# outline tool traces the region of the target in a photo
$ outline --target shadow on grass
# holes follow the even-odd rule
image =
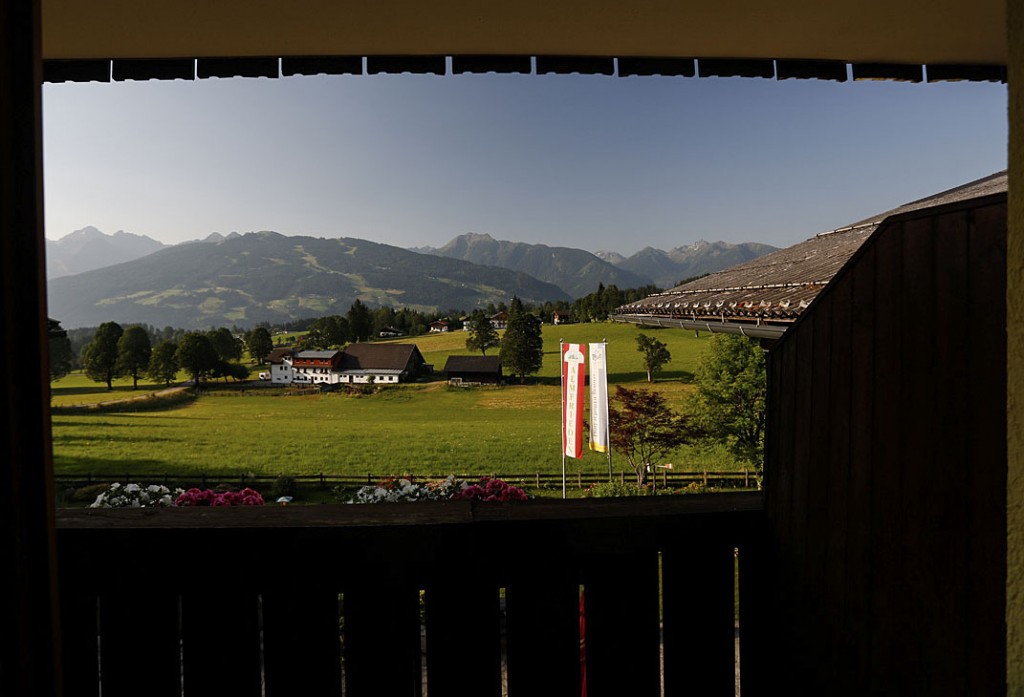
[[[693,384],[695,377],[693,372],[682,370],[666,370],[655,374],[653,383],[678,381],[684,384]],[[648,384],[646,371],[632,371],[630,372],[621,372],[609,373],[608,379],[609,383],[617,384],[636,383]]]

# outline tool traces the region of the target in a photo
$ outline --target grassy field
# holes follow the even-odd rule
[[[450,388],[441,381],[390,387],[374,395],[352,396],[339,393],[284,397],[278,389],[214,392],[184,406],[165,410],[115,413],[57,413],[53,418],[55,465],[58,473],[204,473],[215,476],[240,474],[366,474],[523,473],[560,471],[560,412],[557,350],[558,338],[580,343],[608,338],[610,380],[613,385],[646,381],[634,342],[635,326],[600,324],[545,328],[545,362],[540,383],[481,388]],[[671,403],[680,407],[691,390],[692,373],[709,340],[688,333],[661,331],[656,335],[668,344],[674,358],[653,388],[668,394]],[[414,338],[426,358],[440,371],[448,354],[465,353],[464,332]],[[90,403],[112,395],[101,385],[91,391],[83,376],[70,376],[55,384],[54,404]],[[736,467],[723,452],[683,448],[671,458],[678,469],[721,470]],[[606,457],[588,452],[584,458],[569,462],[569,472],[605,472]],[[113,395],[131,397],[130,385],[120,385]],[[614,458],[616,470],[627,466]]]

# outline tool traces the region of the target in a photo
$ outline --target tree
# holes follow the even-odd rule
[[[499,354],[502,365],[515,375],[519,376],[521,384],[524,380],[525,375],[535,373],[540,369],[543,359],[543,344],[540,320],[526,310],[518,297],[514,297],[508,310],[509,316],[505,331],[501,341]]]
[[[176,356],[178,346],[173,341],[165,340],[157,344],[152,350],[147,371],[150,378],[157,382],[161,382],[168,386],[175,380],[179,367]]]
[[[712,439],[725,444],[735,456],[759,468],[763,466],[767,391],[765,354],[756,340],[734,335],[717,334],[712,337],[710,350],[699,364],[696,375],[697,389],[693,399],[693,411],[704,432]]]
[[[349,323],[346,318],[336,315],[318,318],[311,326],[309,330],[301,340],[302,348],[316,350],[325,350],[331,348],[341,348],[349,341]]]
[[[57,320],[49,319],[48,330],[49,360],[49,369],[51,382],[57,380],[71,372],[74,359],[71,343],[66,330],[62,328]]]
[[[92,341],[84,348],[82,358],[87,376],[94,381],[106,383],[108,390],[112,390],[112,380],[117,376],[118,342],[123,333],[122,327],[115,322],[107,322],[100,325],[93,337]]]
[[[257,363],[262,363],[273,350],[273,342],[272,337],[269,331],[266,327],[257,327],[246,334],[245,339],[246,346],[252,362]]]
[[[629,389],[620,385],[616,387],[616,401],[609,405],[609,422],[612,447],[627,459],[637,478],[637,484],[642,486],[653,469],[666,456],[681,445],[695,441],[699,435],[696,425],[691,418],[676,413],[668,407],[662,394],[641,389]]]
[[[207,335],[218,357],[224,361],[240,360],[242,356],[242,345],[240,341],[234,337],[230,330],[224,327],[210,330]]]
[[[181,369],[188,371],[197,392],[202,378],[212,373],[217,368],[219,357],[208,335],[194,332],[189,332],[183,336],[174,355]]]
[[[476,310],[470,319],[469,335],[465,343],[467,350],[473,351],[480,350],[485,357],[488,349],[499,347],[501,342],[497,331],[492,324],[489,316],[480,310]]]
[[[361,342],[369,339],[373,329],[373,318],[369,309],[357,298],[351,306],[346,316],[349,324],[349,334],[353,341]]]
[[[671,355],[666,345],[657,339],[641,333],[636,336],[637,350],[643,354],[643,361],[647,374],[647,379],[648,383],[652,383],[652,375],[660,371],[665,364],[671,361]]]
[[[117,372],[121,375],[130,375],[133,380],[133,390],[137,389],[138,377],[147,370],[152,351],[149,334],[143,327],[135,325],[129,327],[124,331],[117,344]]]

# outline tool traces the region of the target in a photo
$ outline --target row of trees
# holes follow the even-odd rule
[[[266,329],[258,328],[246,335],[246,342],[239,340],[226,328],[222,327],[203,332],[185,332],[178,341],[162,340],[153,347],[148,330],[140,325],[134,325],[124,328],[116,322],[105,322],[96,329],[91,340],[82,350],[81,361],[87,376],[92,380],[105,383],[112,391],[114,378],[131,377],[135,390],[140,377],[145,376],[170,386],[180,370],[186,370],[196,385],[205,377],[243,379],[248,377],[249,369],[239,363],[247,344],[250,351],[261,358],[272,349],[270,334]]]

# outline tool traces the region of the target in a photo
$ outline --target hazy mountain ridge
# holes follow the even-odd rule
[[[55,241],[46,239],[47,277],[54,278],[75,274],[137,259],[163,249],[166,245],[145,235],[130,233],[120,230],[113,234],[106,234],[92,226],[86,226]]]
[[[702,240],[666,251],[648,246],[627,258],[619,253],[605,250],[594,253],[579,249],[496,240],[487,234],[468,233],[455,238],[440,248],[427,247],[413,248],[417,252],[455,258],[522,271],[545,281],[558,285],[574,298],[593,292],[600,283],[626,288],[643,286],[653,283],[663,288],[670,288],[683,279],[725,269],[779,249],[770,245],[759,243],[706,242]]]
[[[356,297],[371,305],[407,306],[425,310],[457,308],[467,309],[508,300],[515,294],[527,302],[570,299],[561,289],[522,273],[449,258],[419,254],[393,246],[351,238],[287,237],[275,232],[257,232],[200,244],[180,244],[132,261],[68,277],[52,279],[49,285],[50,314],[68,327],[92,326],[108,320],[199,328],[223,324],[251,325],[260,321],[277,321],[326,314],[344,314]]]
[[[528,274],[540,280],[557,285],[574,299],[595,291],[600,284],[617,286],[621,288],[638,287],[650,283],[645,275],[617,267],[584,250],[573,248],[497,240],[487,234],[468,233],[456,237],[440,248],[420,248],[424,253],[512,270]]]
[[[650,247],[645,248],[617,264],[618,267],[639,274],[644,274],[660,287],[671,288],[681,280],[722,270],[780,249],[767,244],[752,242],[745,243],[711,242],[700,240],[692,244],[679,247],[666,251]]]

